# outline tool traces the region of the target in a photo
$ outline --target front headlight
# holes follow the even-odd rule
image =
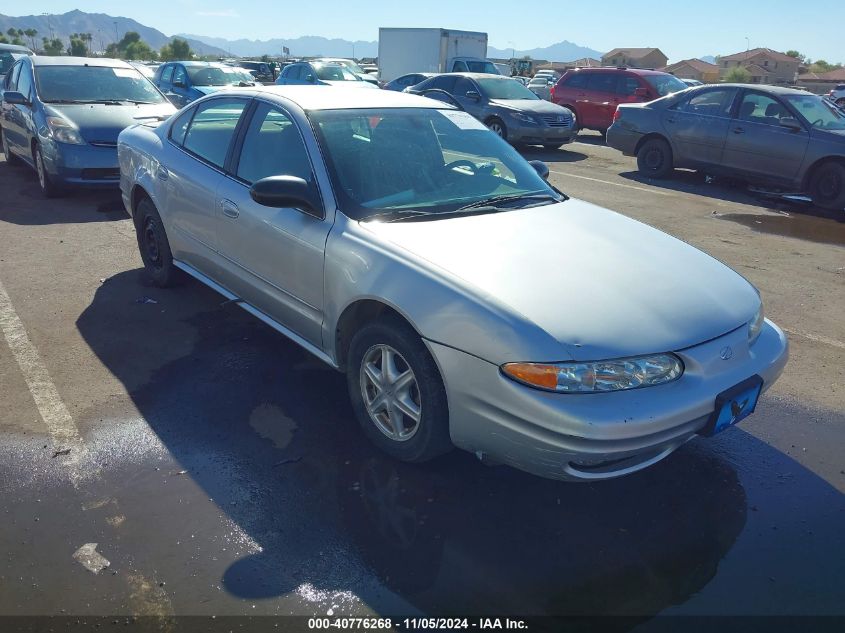
[[[510,112],[510,115],[515,119],[521,122],[529,124],[538,124],[535,118],[529,115],[523,113],[517,112]]]
[[[762,302],[761,302],[757,312],[753,318],[748,323],[748,338],[749,346],[753,345],[756,342],[760,335],[764,324],[764,310]]]
[[[538,363],[507,363],[501,366],[502,373],[519,382],[534,388],[563,393],[588,393],[618,391],[658,385],[676,380],[683,374],[684,368],[682,361],[673,354],[658,354],[649,356],[589,362]]]
[[[77,129],[64,119],[57,117],[48,117],[46,120],[49,136],[56,141],[69,144],[85,144],[85,142],[81,137]]]

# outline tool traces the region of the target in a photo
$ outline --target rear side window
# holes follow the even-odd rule
[[[435,78],[434,79],[430,87],[444,90],[451,93],[454,88],[457,78],[456,76],[443,75]]]
[[[173,73],[173,65],[169,65],[164,68],[161,77],[161,83],[170,83]]]
[[[200,158],[220,168],[224,167],[226,156],[240,118],[247,104],[243,99],[215,99],[204,103],[197,109],[184,137],[183,147]]]
[[[730,116],[730,112],[733,101],[737,91],[733,88],[719,88],[721,89],[706,90],[698,92],[687,100],[677,105],[675,109],[693,114],[701,115],[722,117],[726,118]]]
[[[612,93],[616,92],[617,78],[617,73],[592,73],[588,80],[587,89],[591,91],[607,93]]]
[[[586,88],[588,83],[589,73],[578,72],[580,73],[575,73],[565,79],[564,86],[571,88]]]
[[[637,88],[641,87],[639,81],[634,77],[630,75],[622,75],[617,82],[617,93],[624,96],[630,96],[634,95]]]

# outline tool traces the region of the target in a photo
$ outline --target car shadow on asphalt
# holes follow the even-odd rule
[[[208,498],[261,549],[231,562],[221,578],[209,578],[232,597],[249,601],[295,594],[300,590],[352,592],[380,615],[395,609],[384,589],[423,612],[438,615],[635,615],[634,619],[615,622],[622,631],[672,605],[684,603],[708,584],[748,521],[748,502],[734,465],[717,452],[687,446],[654,467],[624,478],[601,483],[573,484],[544,480],[509,468],[484,466],[460,450],[423,465],[402,464],[380,454],[362,437],[349,405],[344,376],[319,362],[291,342],[195,281],[167,291],[148,287],[140,270],[131,270],[106,279],[76,323],[80,333],[99,359],[125,386],[144,422]],[[743,433],[735,434],[778,465],[790,459]],[[165,488],[142,489],[146,506],[167,504]],[[193,576],[204,578],[206,554],[185,561]],[[191,543],[221,526],[191,526]],[[804,470],[810,490],[830,487]],[[148,295],[157,304],[138,304],[137,296]],[[189,512],[180,495],[174,512]],[[216,531],[209,539],[219,549]],[[136,482],[131,472],[120,479]]]
[[[116,183],[113,190],[96,191],[90,190],[69,190],[61,197],[50,199],[45,198],[40,190],[35,172],[27,166],[13,167],[2,161],[0,165],[0,189],[3,193],[3,199],[0,203],[0,220],[19,225],[42,225],[76,223],[99,222],[122,220],[128,217],[123,205],[120,193]]]
[[[539,146],[529,146],[520,148],[520,154],[527,160],[541,160],[545,162],[556,163],[562,163],[579,162],[589,158],[586,154],[570,149],[571,145],[567,145],[562,148],[554,150],[545,149]]]

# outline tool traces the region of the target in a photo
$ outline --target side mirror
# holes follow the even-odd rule
[[[316,79],[314,75],[312,74],[310,74],[306,76],[306,81],[310,83],[315,83]]]
[[[477,91],[472,90],[468,91],[467,91],[465,96],[469,99],[475,101],[480,101],[481,97],[479,93]]]
[[[30,101],[20,92],[14,91],[7,91],[3,93],[3,101],[9,104],[14,105],[30,105]]]
[[[548,166],[543,161],[537,160],[530,160],[529,163],[534,169],[544,180],[548,180],[549,175],[550,171]]]
[[[634,96],[643,98],[647,98],[649,96],[649,92],[647,88],[640,87],[636,88],[635,87]]]
[[[798,120],[792,117],[781,117],[779,121],[780,126],[784,127],[794,132],[802,131],[802,126]]]
[[[172,85],[176,88],[186,88],[186,83],[180,80],[178,81],[174,81]]]
[[[322,205],[313,189],[304,179],[288,175],[266,177],[254,183],[250,189],[250,195],[255,202],[263,206],[275,208],[297,208],[309,214],[320,218],[324,217]]]

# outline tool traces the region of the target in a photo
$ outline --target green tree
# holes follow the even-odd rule
[[[841,68],[843,64],[837,64],[829,63],[825,60],[822,59],[814,61],[809,68],[810,72],[819,73],[824,73]]]
[[[13,28],[8,28],[7,33],[10,39],[10,43],[16,45],[24,45],[24,41],[20,38],[22,37],[24,31]]]
[[[5,44],[9,43],[9,41],[7,37],[4,34],[0,33],[0,43]]]
[[[163,61],[182,60],[189,60],[193,58],[193,53],[187,41],[179,38],[175,38],[169,43],[162,47],[160,51],[160,57]]]
[[[82,34],[73,33],[70,37],[70,45],[68,51],[71,56],[84,57],[88,55],[87,43]]]
[[[24,34],[29,38],[32,50],[35,50],[36,46],[36,42],[35,38],[39,32],[33,28],[29,28],[24,31]]]
[[[728,73],[724,77],[724,82],[735,83],[747,83],[751,82],[752,76],[750,72],[745,68],[741,66],[737,66],[730,69]]]
[[[42,38],[44,54],[50,56],[61,56],[65,50],[65,46],[61,39],[57,38],[50,39],[46,37]]]

